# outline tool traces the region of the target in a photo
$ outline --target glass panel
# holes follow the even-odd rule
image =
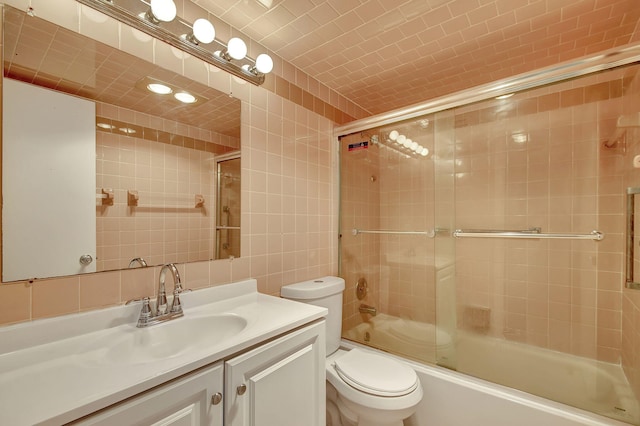
[[[435,278],[438,267],[434,255],[434,166],[433,159],[434,135],[433,124],[428,116],[418,120],[412,120],[392,126],[341,137],[341,275],[348,281],[345,296],[345,335],[350,339],[382,349],[396,352],[411,358],[435,363],[435,321],[436,315]],[[359,300],[355,284],[361,277],[367,281],[367,291]]]
[[[631,65],[517,93],[508,98],[488,100],[341,137],[341,275],[348,281],[345,296],[344,337],[414,359],[438,365],[639,426],[640,358],[638,350],[640,346],[640,291],[625,288],[626,188],[640,186],[640,136],[640,65]],[[431,151],[425,158],[406,157],[385,145],[394,130],[414,137]],[[360,301],[355,291],[357,279],[367,279],[369,293]],[[377,316],[359,307],[363,304],[376,308]],[[601,242],[591,236],[595,229],[605,235]],[[503,231],[497,235],[477,235],[481,231]],[[369,234],[363,231],[395,231]]]
[[[638,424],[638,406],[620,362],[623,349],[621,340],[624,237],[625,168],[629,168],[625,153],[637,140],[627,138],[631,128],[625,117],[630,113],[637,114],[637,67],[615,70],[516,94],[508,99],[494,99],[455,109],[455,221],[457,229],[494,230],[526,230],[539,227],[542,233],[573,233],[584,235],[596,229],[606,234],[603,241],[564,239],[456,238],[456,298],[457,304],[456,367],[459,371],[604,415]],[[635,97],[635,103],[626,101],[628,97]]]

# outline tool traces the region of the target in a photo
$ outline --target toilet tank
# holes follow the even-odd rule
[[[339,277],[328,276],[311,280],[283,286],[281,289],[281,297],[297,301],[327,308],[328,312],[326,319],[326,352],[327,356],[337,350],[340,346],[342,319],[342,302],[343,292],[345,288],[345,280]]]

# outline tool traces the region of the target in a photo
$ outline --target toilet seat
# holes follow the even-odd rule
[[[355,348],[336,359],[333,364],[336,372],[345,383],[357,390],[372,395],[386,397],[397,397],[409,394],[417,388],[419,383],[417,375],[412,368],[395,360],[366,351]]]

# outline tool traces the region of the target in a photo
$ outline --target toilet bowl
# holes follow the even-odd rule
[[[342,294],[344,290],[344,280],[337,277],[325,277],[318,279],[281,287],[281,296],[287,298],[328,308],[329,312],[326,319],[327,345],[326,371],[327,381],[327,418],[332,426],[402,426],[404,420],[414,413],[423,395],[422,386],[414,370],[409,366],[386,355],[364,349],[356,348],[349,350],[339,349],[342,314]]]
[[[414,370],[406,365],[394,360],[389,357],[361,349],[356,348],[349,351],[340,349],[329,356],[326,361],[326,369],[327,381],[336,391],[336,403],[343,418],[343,425],[390,426],[403,425],[402,420],[410,416],[415,412],[417,404],[421,401],[423,394],[421,385]]]

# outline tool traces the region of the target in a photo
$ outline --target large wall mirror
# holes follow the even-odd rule
[[[240,101],[207,86],[166,70],[139,58],[10,7],[4,6],[4,30],[2,208],[2,282],[158,265],[169,262],[191,262],[238,256],[240,252]]]

